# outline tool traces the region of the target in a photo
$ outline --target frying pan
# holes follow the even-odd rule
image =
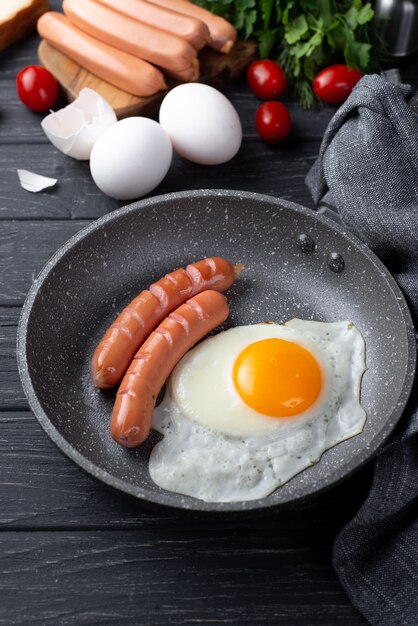
[[[403,295],[383,265],[365,245],[332,221],[296,204],[262,195],[235,191],[205,190],[171,194],[143,200],[109,214],[85,228],[61,247],[36,278],[25,301],[18,332],[18,361],[23,387],[34,415],[55,444],[83,469],[108,485],[151,506],[187,511],[197,514],[254,512],[301,501],[344,479],[370,459],[392,431],[406,404],[413,380],[415,361],[415,342],[412,322]],[[283,322],[294,317],[325,321],[352,320],[365,337],[368,369],[362,380],[361,401],[368,415],[363,433],[326,451],[318,464],[302,472],[266,498],[246,502],[208,503],[162,490],[151,481],[148,471],[148,455],[160,436],[154,432],[147,442],[135,450],[127,450],[114,443],[109,434],[109,422],[115,392],[95,390],[90,380],[89,362],[96,343],[119,311],[142,289],[164,274],[206,256],[224,256],[246,268],[228,294],[232,313],[223,328],[269,320]],[[337,256],[337,264],[329,261]]]

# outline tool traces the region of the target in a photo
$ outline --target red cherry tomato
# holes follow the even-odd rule
[[[33,111],[40,112],[45,111],[54,106],[58,96],[58,84],[56,79],[49,71],[42,67],[34,65],[30,65],[20,71],[16,77],[16,87],[18,95],[23,104]]]
[[[313,90],[317,97],[329,104],[340,105],[346,100],[355,86],[362,76],[361,72],[354,68],[349,70],[347,66],[342,64],[336,64],[328,67],[319,72],[313,80]]]
[[[270,101],[262,104],[257,110],[255,120],[257,132],[264,141],[274,144],[283,141],[289,135],[291,128],[291,117],[285,105],[276,101]]]
[[[255,95],[262,99],[269,100],[278,99],[283,92],[286,86],[286,77],[281,67],[275,62],[271,60],[258,60],[251,63],[247,71],[247,79],[249,87]]]

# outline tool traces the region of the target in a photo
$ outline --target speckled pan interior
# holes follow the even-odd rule
[[[18,334],[18,360],[23,386],[34,414],[48,434],[64,453],[88,472],[109,485],[146,503],[196,512],[246,512],[284,505],[316,494],[346,477],[370,458],[387,437],[400,417],[411,388],[415,362],[413,326],[402,294],[384,267],[370,251],[353,236],[314,212],[286,201],[256,194],[214,190],[177,193],[144,200],[119,210],[95,222],[67,242],[48,263],[33,284],[25,303]],[[228,294],[232,313],[225,327],[271,320],[282,322],[295,317],[325,321],[352,320],[366,339],[368,370],[363,378],[361,401],[368,414],[365,430],[361,435],[340,444],[325,453],[318,464],[304,471],[268,497],[260,500],[227,504],[210,504],[164,491],[151,482],[148,471],[148,456],[157,438],[156,433],[141,447],[129,451],[115,444],[108,433],[114,393],[95,390],[89,376],[89,363],[93,350],[101,335],[117,314],[139,291],[169,271],[206,256],[222,256],[244,264],[245,270]],[[327,263],[334,252],[344,259],[344,271],[333,271]],[[300,245],[300,235],[308,235],[316,245]]]

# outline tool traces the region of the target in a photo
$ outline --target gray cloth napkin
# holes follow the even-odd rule
[[[408,101],[411,91],[410,85],[392,84],[397,73],[386,76],[372,75],[363,77],[347,100],[336,113],[325,132],[318,158],[308,174],[306,182],[318,207],[330,207],[337,211],[344,225],[368,245],[380,258],[392,273],[406,297],[417,329],[418,325],[418,115],[414,112],[415,98]],[[407,408],[394,434],[374,460],[374,476],[369,495],[354,518],[339,534],[335,540],[333,556],[335,571],[353,603],[373,626],[418,626],[418,388],[417,381]]]

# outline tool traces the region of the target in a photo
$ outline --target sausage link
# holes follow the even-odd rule
[[[187,68],[183,70],[177,70],[177,71],[165,69],[165,73],[173,78],[177,81],[182,82],[190,82],[197,81],[200,76],[200,63],[198,58],[193,60],[192,65]]]
[[[140,22],[108,8],[93,0],[64,0],[63,5],[64,12],[73,24],[93,37],[118,49],[173,72],[185,70],[191,67],[197,56],[197,51],[188,43],[180,38]]]
[[[78,29],[63,14],[50,11],[42,15],[38,21],[37,26],[39,35],[54,47],[77,63],[103,80],[131,94],[144,97],[152,95],[167,87],[162,73],[152,65],[140,59],[101,42]]]
[[[102,4],[127,16],[171,34],[180,37],[192,45],[196,50],[200,50],[209,42],[210,38],[209,31],[207,25],[201,20],[155,4],[146,0],[103,0],[97,0]]]
[[[225,296],[216,291],[204,291],[190,299],[169,315],[148,338],[136,354],[120,385],[111,418],[111,433],[114,440],[123,446],[131,448],[141,444],[149,435],[156,399],[164,383],[178,362],[196,343],[228,317],[229,309]]]
[[[170,313],[188,299],[202,291],[209,289],[223,291],[229,288],[234,281],[236,276],[234,268],[229,261],[220,257],[210,257],[189,265],[184,269],[179,269],[167,275],[139,294],[122,312],[106,332],[95,350],[91,366],[93,380],[97,388],[108,388],[117,385],[122,379],[135,353],[154,328]]]
[[[151,0],[153,3],[201,20],[208,26],[210,35],[209,46],[218,51],[224,53],[228,53],[234,45],[237,38],[237,32],[233,25],[220,16],[216,15],[205,9],[187,0]]]

